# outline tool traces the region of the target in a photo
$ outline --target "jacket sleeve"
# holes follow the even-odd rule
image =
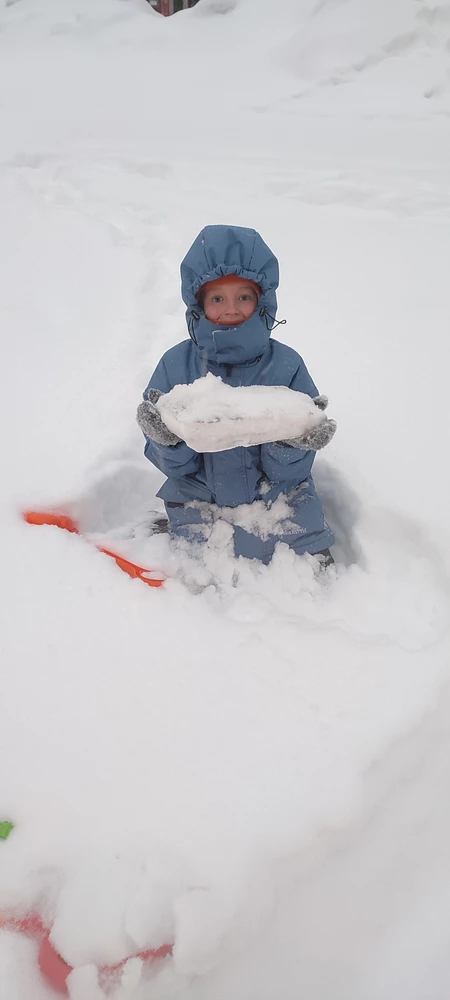
[[[306,451],[280,443],[273,442],[261,445],[261,463],[263,471],[271,482],[285,483],[287,488],[291,488],[305,480],[309,477],[316,452],[310,450]],[[289,385],[291,389],[308,394],[313,398],[319,395],[318,390],[309,373],[302,359],[300,359],[300,363]]]
[[[146,442],[144,450],[145,457],[150,461],[165,475],[169,478],[177,478],[194,474],[198,471],[201,463],[201,456],[193,450],[183,441],[173,446],[159,445],[150,438],[146,437]],[[163,393],[169,392],[173,387],[170,381],[164,361],[161,359],[143,395],[144,400],[148,398],[148,393],[151,388],[159,389]]]

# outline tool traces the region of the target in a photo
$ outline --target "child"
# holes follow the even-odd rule
[[[258,503],[254,513],[268,511],[279,496],[284,494],[290,510],[269,534],[254,527],[259,518],[245,520],[246,528],[234,524],[234,554],[269,562],[278,541],[285,542],[297,553],[319,555],[324,566],[334,561],[329,550],[335,539],[326,523],[311,475],[315,451],[329,442],[336,428],[335,421],[327,420],[304,437],[199,455],[166,427],[154,403],[177,384],[189,384],[210,372],[232,386],[283,385],[311,396],[322,410],[327,406],[327,398],[319,395],[301,357],[291,348],[271,338],[277,309],[278,261],[256,231],[239,227],[207,226],[198,236],[181,264],[182,296],[187,308],[186,315],[189,337],[165,353],[152,376],[138,410],[137,420],[146,438],[145,456],[168,477],[158,494],[164,501],[172,533],[196,540],[207,539],[212,524],[223,509]]]

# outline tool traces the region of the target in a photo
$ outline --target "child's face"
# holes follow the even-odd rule
[[[255,310],[258,302],[258,297],[252,285],[246,285],[241,281],[229,282],[222,284],[218,281],[214,281],[214,287],[205,291],[203,303],[204,312],[208,320],[219,325],[234,326],[241,324],[251,316]]]

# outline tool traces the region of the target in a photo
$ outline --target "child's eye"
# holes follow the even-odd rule
[[[245,293],[240,296],[240,300],[245,302],[251,300],[251,296],[247,293]]]
[[[215,295],[217,296],[213,296],[212,301],[215,303],[220,303],[222,300],[223,302],[223,297],[219,295]]]

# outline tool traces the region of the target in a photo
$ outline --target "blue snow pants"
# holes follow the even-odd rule
[[[290,507],[289,516],[278,524],[276,533],[271,533],[264,537],[246,530],[238,524],[233,524],[234,534],[234,551],[236,556],[259,560],[266,564],[271,561],[277,542],[284,542],[299,555],[317,553],[332,546],[334,542],[334,535],[324,519],[322,507],[314,486],[313,480],[309,478],[286,494],[285,498]],[[174,535],[195,542],[203,542],[207,541],[216,522],[221,519],[233,523],[229,518],[230,508],[221,508],[216,505],[196,500],[191,502],[181,503],[165,503],[171,530]],[[261,503],[261,499],[254,503]]]

